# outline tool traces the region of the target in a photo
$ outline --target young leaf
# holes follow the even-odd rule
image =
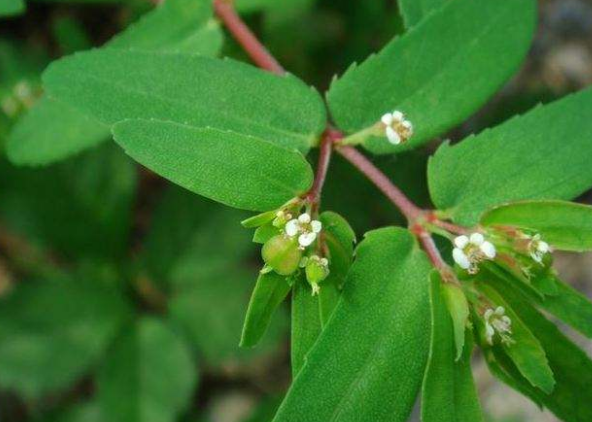
[[[102,416],[105,420],[137,422],[154,421],[174,421],[179,414],[188,405],[197,380],[197,370],[188,349],[181,339],[164,323],[154,318],[141,318],[131,330],[126,330],[114,344],[98,373],[97,380],[98,398]]]
[[[481,224],[487,226],[511,226],[534,231],[541,235],[542,239],[558,249],[581,252],[592,249],[592,207],[585,205],[561,201],[525,201],[498,206],[488,211],[481,218]]]
[[[327,323],[339,299],[347,273],[352,263],[354,250],[354,244],[356,239],[354,231],[346,220],[338,214],[333,212],[325,212],[320,215],[320,219],[323,225],[323,239],[327,246],[330,260],[330,272],[328,276],[322,283],[319,295],[319,299],[321,320],[323,327]]]
[[[152,120],[126,120],[116,124],[113,128],[114,138],[132,158],[164,177],[191,191],[236,208],[262,211],[276,208],[288,200],[305,192],[311,186],[313,175],[310,166],[300,153],[286,149],[269,142],[249,136],[207,128],[198,128],[176,123]]]
[[[529,328],[541,343],[545,351],[556,380],[556,384],[552,393],[548,395],[536,390],[531,390],[529,396],[534,400],[541,403],[566,422],[587,422],[592,420],[592,391],[589,387],[592,383],[592,362],[586,354],[572,342],[554,325],[515,292],[505,279],[498,278],[491,278],[489,282],[508,303],[520,318]]]
[[[41,101],[19,120],[9,138],[7,145],[7,154],[12,163],[19,165],[45,165],[61,160],[108,139],[110,134],[108,128],[103,124],[77,110],[45,96]],[[218,53],[222,43],[222,34],[217,24],[211,21],[212,7],[210,1],[180,0],[168,0],[109,41],[104,48],[130,48],[153,51],[170,51],[213,56]]]
[[[125,119],[155,119],[198,127],[206,127],[248,135],[289,148],[305,152],[316,142],[326,123],[326,114],[322,100],[317,93],[293,76],[278,76],[232,60],[220,60],[192,55],[107,49],[78,54],[53,63],[44,74],[44,82],[49,94],[87,112],[99,120],[110,125]]]
[[[589,140],[592,136],[592,89],[588,89],[545,106],[536,108],[523,116],[514,118],[495,128],[470,137],[455,146],[443,144],[429,162],[428,174],[431,196],[438,208],[445,211],[457,222],[464,225],[476,224],[481,214],[492,206],[509,201],[547,199],[572,199],[588,189],[592,184],[592,168],[588,162]]]
[[[352,421],[361,419],[375,421],[405,422],[414,404],[424,370],[429,346],[429,319],[428,276],[430,265],[409,232],[403,229],[387,228],[368,233],[357,249],[357,257],[348,274],[342,297],[318,340],[308,355],[305,363],[291,387],[275,418],[275,422],[305,422]]]
[[[242,335],[240,343],[241,347],[253,347],[258,344],[270,324],[272,316],[278,307],[284,300],[292,288],[285,277],[279,275],[274,272],[270,272],[265,274],[260,274],[257,280],[257,283],[253,291],[245,318]]]
[[[444,5],[448,0],[399,0],[398,4],[406,26],[407,28],[411,28],[417,24],[431,13]]]
[[[40,282],[27,282],[18,285],[15,291],[0,301],[0,370],[2,374],[0,382],[4,388],[12,389],[30,399],[69,386],[99,359],[128,314],[128,308],[119,294],[87,276],[76,279],[63,276],[59,276]]]
[[[311,289],[304,277],[299,277],[295,282],[292,292],[292,306],[291,313],[292,317],[291,344],[291,349],[290,353],[293,379],[297,375],[304,363],[307,355],[321,332],[320,309],[319,297],[311,295]]]
[[[547,394],[551,393],[555,385],[555,381],[552,369],[551,369],[544,349],[538,340],[510,306],[504,300],[495,290],[485,285],[480,285],[479,288],[496,306],[503,306],[506,314],[511,320],[511,343],[503,342],[501,346],[505,352],[512,360],[522,375],[534,386],[540,389]]]
[[[257,228],[254,233],[252,241],[255,243],[264,244],[269,240],[277,235],[281,234],[281,230],[276,227],[270,223],[263,226]]]
[[[454,330],[451,318],[446,306],[446,296],[440,275],[435,270],[431,275],[432,334],[430,352],[422,389],[421,411],[423,422],[475,422],[484,421],[472,375],[470,362],[473,347],[471,333],[468,334],[468,340],[460,361],[456,357],[454,342]]]
[[[428,16],[422,23],[406,34],[395,39],[376,55],[372,56],[359,66],[353,66],[339,79],[333,83],[327,96],[332,117],[337,125],[348,134],[368,129],[378,123],[384,113],[400,109],[413,124],[414,134],[404,147],[390,144],[384,136],[368,138],[364,145],[374,153],[389,153],[420,145],[441,134],[465,119],[485,102],[514,72],[524,57],[532,37],[535,20],[535,2],[531,0],[465,0],[447,2],[445,6]]]
[[[441,286],[442,293],[449,317],[451,318],[454,334],[456,349],[456,360],[460,359],[462,355],[465,342],[465,333],[469,316],[469,306],[465,295],[460,286],[458,286],[447,283]]]

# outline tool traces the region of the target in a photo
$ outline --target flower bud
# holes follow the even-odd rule
[[[309,259],[306,260],[305,269],[306,277],[313,290],[313,294],[318,294],[320,288],[319,288],[318,284],[327,278],[329,274],[328,262],[326,258],[321,258],[316,255],[312,255]]]
[[[290,275],[296,271],[302,257],[302,251],[299,249],[297,240],[284,235],[276,235],[265,243],[262,249],[262,257],[266,264],[270,267],[277,273],[285,276]]]

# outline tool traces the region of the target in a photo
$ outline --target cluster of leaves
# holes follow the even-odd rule
[[[592,208],[567,202],[592,187],[592,171],[587,161],[592,93],[590,89],[536,109],[453,145],[443,143],[427,164],[427,178],[436,216],[488,236],[499,251],[494,261],[480,256],[478,272],[435,270],[410,229],[390,227],[369,231],[354,250],[355,234],[344,217],[306,203],[314,176],[306,155],[319,144],[328,118],[346,135],[342,143],[360,145],[376,155],[401,154],[447,132],[480,107],[516,70],[528,50],[535,25],[536,8],[533,0],[400,0],[400,8],[408,31],[360,64],[354,64],[330,85],[325,102],[318,92],[293,75],[274,75],[235,60],[215,58],[223,38],[208,1],[169,0],[99,49],[77,53],[52,63],[43,74],[44,94],[12,128],[6,144],[7,158],[16,165],[45,165],[64,159],[112,137],[135,161],[191,192],[171,187],[154,216],[146,244],[132,268],[126,265],[125,246],[136,182],[131,164],[110,144],[54,167],[56,178],[32,171],[25,177],[9,166],[1,179],[18,181],[7,188],[0,215],[46,247],[48,243],[67,257],[93,259],[93,266],[80,264],[68,274],[42,268],[44,281],[23,284],[1,304],[0,383],[31,398],[66,386],[97,364],[97,404],[106,420],[171,420],[185,407],[195,385],[196,362],[189,351],[193,346],[207,362],[217,364],[238,352],[229,346],[250,275],[241,265],[249,249],[248,239],[231,228],[242,215],[195,199],[190,192],[242,210],[265,212],[245,224],[256,228],[253,242],[262,244],[267,267],[259,275],[248,308],[242,336],[243,358],[266,348],[260,341],[277,339],[282,323],[280,304],[291,294],[291,361],[294,380],[273,421],[406,421],[420,392],[423,421],[478,421],[483,419],[470,368],[473,348],[479,345],[494,376],[569,422],[586,422],[592,419],[592,360],[540,312],[552,314],[592,338],[592,303],[558,279],[547,256],[539,263],[528,252],[538,235],[555,249],[580,252],[592,249]],[[311,296],[311,279],[293,261],[285,272],[281,260],[299,249],[291,249],[278,261],[264,251],[274,239],[291,237],[280,213],[301,213],[301,203],[324,227],[312,247],[329,260],[329,273],[320,283],[320,294]],[[158,307],[160,291],[170,296],[165,320],[139,313],[126,302],[114,271],[121,279],[133,272],[133,288]],[[404,145],[391,145],[380,130],[380,116],[390,110],[403,110],[416,129]],[[80,228],[64,237],[57,219],[43,225],[63,186],[80,202],[63,224],[82,223]],[[492,333],[486,312],[494,309],[512,323]],[[447,239],[453,236],[428,218],[412,222]],[[58,183],[59,177],[67,177],[75,166],[81,176],[72,184]],[[21,197],[35,177],[36,195]],[[100,200],[85,194],[101,190]],[[423,166],[411,177],[421,179]]]

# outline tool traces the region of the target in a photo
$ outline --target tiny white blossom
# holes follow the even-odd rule
[[[397,145],[408,140],[413,134],[413,124],[407,120],[402,112],[397,110],[393,112],[384,114],[381,118],[381,121],[385,128],[385,134],[388,140],[392,144]]]
[[[470,274],[474,274],[478,272],[478,264],[482,261],[488,259],[490,260],[495,258],[496,254],[495,246],[490,242],[485,240],[484,236],[480,233],[474,233],[469,236],[463,235],[456,237],[453,242],[455,246],[452,252],[453,259],[461,268],[467,270]]]
[[[538,263],[542,263],[543,259],[546,254],[551,252],[551,249],[548,243],[542,241],[540,236],[541,235],[537,234],[532,237],[529,243],[528,247],[529,253],[532,259]]]
[[[291,237],[298,236],[298,242],[301,249],[303,249],[311,245],[316,240],[317,236],[322,230],[322,223],[317,220],[312,220],[311,216],[307,213],[301,214],[297,219],[289,220],[284,229],[286,234]]]
[[[505,310],[502,306],[498,306],[495,310],[491,308],[487,309],[484,314],[486,340],[491,345],[493,345],[493,338],[496,333],[500,336],[502,343],[509,344],[515,343],[511,337],[512,331],[512,320],[505,314]]]

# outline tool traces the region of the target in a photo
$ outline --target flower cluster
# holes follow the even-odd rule
[[[508,345],[514,343],[514,341],[511,337],[512,331],[512,321],[505,313],[504,307],[498,306],[495,310],[491,308],[486,310],[483,316],[485,323],[485,334],[487,342],[491,345],[493,345],[493,339],[496,333],[500,336],[502,343]]]
[[[385,128],[385,133],[388,140],[392,145],[397,145],[408,140],[413,134],[413,127],[412,123],[405,119],[405,117],[403,113],[399,111],[395,111],[391,113],[387,113],[382,116],[381,121]]]
[[[551,252],[551,249],[548,243],[544,242],[539,234],[535,234],[531,239],[528,245],[528,249],[530,257],[537,263],[541,264],[546,254]]]
[[[463,269],[468,271],[470,275],[478,273],[478,266],[482,261],[495,259],[496,253],[496,249],[493,243],[485,240],[484,236],[480,233],[474,233],[469,236],[463,235],[459,236],[454,239],[454,243],[455,247],[452,253],[454,261]]]
[[[310,215],[307,212],[298,217],[287,222],[284,229],[286,234],[290,237],[297,237],[300,249],[304,249],[312,244],[316,240],[317,236],[322,230],[322,223],[317,220],[312,220]]]

